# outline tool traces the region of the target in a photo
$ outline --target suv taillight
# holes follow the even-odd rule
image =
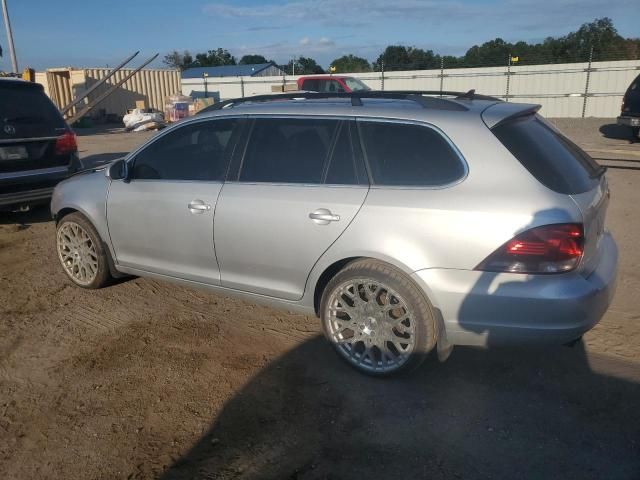
[[[499,272],[542,274],[567,272],[577,267],[583,254],[584,242],[583,224],[568,223],[570,224],[553,224],[533,228],[518,235],[500,247],[476,267],[475,270]]]
[[[55,151],[56,155],[62,155],[75,152],[77,151],[77,147],[76,136],[73,132],[67,131],[61,136],[56,139],[55,147]]]

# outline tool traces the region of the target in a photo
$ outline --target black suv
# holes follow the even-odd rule
[[[46,202],[50,199],[54,186],[79,168],[77,144],[75,135],[66,123],[57,108],[45,94],[42,85],[13,78],[0,78],[0,210],[24,210],[35,204]]]
[[[632,137],[635,141],[638,137],[640,132],[640,75],[638,75],[628,88],[623,98],[621,114],[617,119],[617,124],[631,127]]]

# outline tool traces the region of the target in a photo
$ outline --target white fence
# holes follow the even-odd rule
[[[579,63],[527,66],[495,67],[434,70],[376,72],[353,74],[375,90],[435,90],[464,91],[475,89],[477,93],[496,96],[510,101],[542,104],[542,114],[548,117],[616,117],[620,111],[622,96],[631,82],[640,72],[640,59],[627,61],[593,62],[590,69],[588,63]],[[236,77],[206,78],[208,95],[223,100],[272,92],[272,86],[295,82],[299,76],[280,77]],[[205,92],[205,79],[182,79],[182,92],[186,95]]]

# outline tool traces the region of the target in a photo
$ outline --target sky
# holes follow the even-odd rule
[[[220,47],[227,49],[238,59],[245,54],[258,53],[281,64],[296,56],[311,56],[326,68],[334,58],[350,53],[373,60],[390,44],[413,46],[444,54],[461,55],[470,47],[498,37],[508,41],[538,42],[549,36],[560,36],[576,29],[582,24],[604,16],[612,18],[620,34],[626,37],[640,37],[640,0],[456,0],[450,1],[418,0],[299,0],[288,2],[277,0],[251,0],[215,2],[204,0],[7,0],[20,70],[29,65],[37,70],[61,66],[92,67],[113,66],[135,51],[140,49],[139,62],[157,52],[162,54],[152,66],[161,66],[161,57],[172,49],[200,52]],[[10,61],[4,28],[0,28],[0,42],[5,54],[0,60],[0,70],[10,70]]]

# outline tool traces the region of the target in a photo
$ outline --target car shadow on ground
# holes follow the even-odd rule
[[[632,134],[631,128],[625,126],[614,124],[605,124],[599,127],[600,133],[606,138],[626,140],[630,143],[635,143],[640,141],[638,138],[634,138]]]
[[[433,357],[419,369],[398,378],[384,380],[367,377],[342,364],[324,339],[317,336],[296,348],[257,374],[225,407],[196,445],[163,473],[162,479],[224,478],[261,479],[439,478],[637,478],[640,473],[640,375],[634,365],[609,358],[586,356],[583,345],[537,349],[492,349],[456,348],[448,362],[440,365]],[[612,377],[611,371],[621,376],[635,375],[631,381]],[[605,369],[609,374],[595,373],[590,361],[597,370]]]
[[[533,347],[480,349],[457,347],[448,361],[440,365],[432,358],[420,369],[397,378],[383,380],[367,377],[342,365],[323,338],[317,337],[299,346],[257,374],[223,409],[200,441],[164,473],[162,479],[223,478],[262,479],[443,478],[638,478],[640,474],[640,376],[637,365],[608,357],[588,356],[581,340],[573,347]],[[457,312],[459,327],[475,335],[485,335],[488,346],[494,344],[504,332],[496,313],[519,309],[517,326],[535,328],[536,322],[549,324],[550,331],[560,323],[552,317],[567,307],[566,303],[552,304],[541,312],[540,302],[521,298],[528,282],[535,282],[534,275],[515,275],[493,283],[494,273],[482,272]],[[530,226],[561,222],[567,215],[561,208],[537,211]],[[578,316],[586,313],[568,309],[564,315]],[[583,309],[603,307],[584,302]],[[496,318],[496,326],[486,325]]]

